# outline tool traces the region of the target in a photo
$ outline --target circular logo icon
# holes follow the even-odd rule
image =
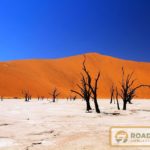
[[[115,138],[118,143],[126,143],[128,140],[128,133],[122,130],[119,131],[115,134]]]

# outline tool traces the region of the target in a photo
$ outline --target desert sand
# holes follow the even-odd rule
[[[82,63],[84,58],[83,55],[79,55],[66,58],[49,60],[21,60],[4,62],[0,62],[0,96],[9,97],[13,98],[16,97],[22,97],[22,90],[29,90],[32,96],[32,97],[36,97],[41,96],[50,97],[49,93],[52,89],[56,87],[61,93],[60,98],[66,98],[75,95],[70,94],[70,89],[76,89],[76,83],[80,83],[80,74],[82,70]],[[115,58],[94,53],[90,53],[86,54],[86,64],[89,72],[94,76],[96,75],[98,71],[101,71],[101,79],[99,83],[98,96],[104,98],[110,98],[110,88],[114,82],[119,87],[121,79],[121,67],[124,66],[125,70],[130,73],[133,71],[135,72],[134,76],[137,80],[137,83],[150,84],[150,63],[138,62],[132,61],[128,61]],[[150,98],[150,94],[149,89],[145,88],[140,90],[139,90],[137,94],[137,98]]]
[[[115,104],[110,105],[108,99],[100,100],[98,101],[101,109],[101,114],[96,114],[93,109],[93,113],[85,113],[85,102],[81,100],[71,101],[63,100],[59,100],[55,103],[50,103],[52,102],[46,100],[42,101],[33,100],[29,102],[24,102],[24,100],[13,100],[8,100],[0,101],[0,112],[1,110],[0,119],[0,150],[130,150],[128,149],[137,150],[147,150],[150,148],[138,147],[111,147],[109,144],[109,131],[110,127],[115,126],[124,126],[128,125],[132,126],[149,125],[150,121],[149,117],[150,115],[150,110],[149,108],[150,104],[150,100],[133,100],[133,104],[128,106],[128,111],[118,111]],[[111,115],[115,112],[121,113],[118,115]]]

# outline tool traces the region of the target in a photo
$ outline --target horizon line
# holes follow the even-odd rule
[[[96,54],[106,57],[110,57],[116,59],[122,60],[125,61],[129,61],[143,63],[150,63],[150,61],[143,61],[131,59],[127,59],[115,56],[103,54],[104,53],[94,52],[87,52],[85,53],[79,53],[74,55],[70,55],[61,57],[50,57],[52,58],[48,57],[45,58],[43,57],[44,58],[40,57],[42,58],[34,57],[23,58],[13,59],[5,60],[1,61],[0,59],[0,63],[6,62],[19,61],[23,61],[26,60],[24,61],[31,60],[52,60],[65,59],[66,58],[79,56],[83,55],[92,54]]]

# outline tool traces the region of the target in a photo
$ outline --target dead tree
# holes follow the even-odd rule
[[[57,88],[56,88],[54,89],[53,89],[52,93],[48,93],[52,96],[53,101],[52,99],[52,102],[56,102],[56,98],[61,94],[59,93]]]
[[[86,111],[88,112],[93,109],[91,108],[90,103],[91,90],[87,83],[87,77],[85,80],[85,76],[82,74],[81,73],[82,78],[81,79],[81,87],[78,83],[77,85],[80,90],[80,92],[73,90],[70,91],[75,93],[85,100],[86,104]]]
[[[111,96],[110,103],[111,105],[114,100],[114,105],[116,100],[117,104],[116,102],[117,105],[117,109],[120,110],[120,108],[118,98],[119,95],[117,87],[116,86],[116,90],[113,84],[110,91],[111,92]]]
[[[41,100],[43,101],[45,97],[43,96],[41,96]]]
[[[138,84],[140,85],[134,86],[134,84],[136,80],[134,79],[133,78],[133,73],[135,72],[130,73],[126,75],[123,66],[122,68],[122,77],[121,90],[120,94],[119,94],[123,101],[123,110],[126,110],[127,108],[127,103],[132,104],[132,99],[136,96],[136,92],[139,88],[144,87],[149,87],[150,89],[150,85]]]
[[[94,85],[92,85],[92,78],[88,71],[87,71],[85,63],[86,59],[86,57],[84,56],[83,67],[82,69],[84,73],[84,74],[85,75],[81,74],[82,75],[81,82],[81,86],[77,84],[77,85],[80,90],[80,92],[79,92],[72,90],[71,91],[77,94],[83,98],[86,102],[87,106],[87,111],[91,110],[90,103],[90,97],[93,98],[95,106],[95,109],[97,113],[100,113],[99,104],[98,106],[97,97],[98,81],[100,77],[100,72],[98,73],[94,83]]]
[[[90,87],[92,92],[92,96],[90,97],[92,97],[94,101],[95,107],[97,113],[100,113],[99,104],[98,106],[97,97],[97,93],[98,85],[98,81],[100,77],[100,73],[98,73],[97,77],[96,77],[94,86],[91,85],[89,81],[89,85]]]
[[[73,101],[75,101],[77,97],[76,95],[74,96],[73,97]]]
[[[29,101],[31,97],[31,96],[28,90],[23,90],[22,92],[23,96],[24,94],[25,102],[29,102]]]
[[[37,96],[39,102],[40,98],[38,95],[38,98]]]
[[[1,101],[3,101],[3,96],[1,96]]]
[[[112,104],[114,97],[114,87],[113,84],[110,90],[111,94],[110,104]]]
[[[97,113],[101,113],[100,112],[99,106],[97,100],[97,96],[98,82],[100,78],[100,72],[98,72],[97,77],[96,76],[94,84],[92,87],[92,80],[91,76],[87,70],[85,65],[85,61],[84,59],[83,65],[83,69],[88,79],[88,85],[91,91],[91,97],[93,98],[95,106],[95,109]]]
[[[118,99],[119,94],[118,91],[117,86],[116,88],[116,92],[115,90],[116,94],[115,92],[116,96],[117,108],[119,111],[120,109],[120,107]]]

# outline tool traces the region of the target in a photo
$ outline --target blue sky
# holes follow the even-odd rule
[[[121,58],[139,61],[150,61],[150,0],[0,0],[0,61],[19,59],[44,58],[57,58],[90,52],[98,52],[103,54]]]

